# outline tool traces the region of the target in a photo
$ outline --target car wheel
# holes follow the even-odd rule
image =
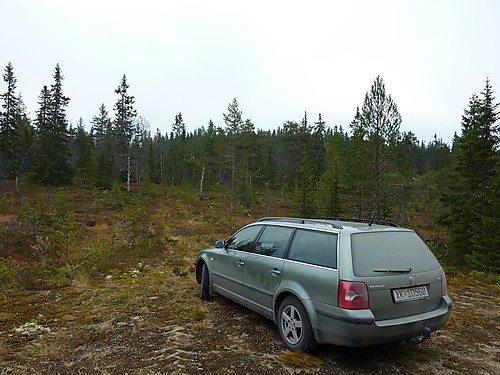
[[[209,300],[213,298],[210,294],[209,272],[205,263],[203,263],[202,268],[201,280],[201,284],[200,297],[204,300]]]
[[[288,296],[281,302],[279,310],[279,318],[278,323],[280,336],[288,349],[292,351],[296,351],[311,352],[317,347],[318,343],[315,338],[308,315],[303,305],[296,297]]]

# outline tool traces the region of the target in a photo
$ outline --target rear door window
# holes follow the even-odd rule
[[[356,233],[351,235],[351,241],[353,265],[353,271],[356,276],[380,276],[384,274],[411,272],[421,272],[439,269],[440,265],[432,253],[416,233],[409,231],[389,231],[385,232]]]
[[[276,226],[267,226],[264,230],[257,242],[255,246],[254,252],[258,254],[271,256],[279,258],[283,257],[291,235],[293,231],[293,228],[282,227]]]
[[[298,229],[293,238],[288,255],[288,259],[326,267],[335,268],[337,267],[337,236],[336,234]]]

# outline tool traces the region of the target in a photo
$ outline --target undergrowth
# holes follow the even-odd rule
[[[61,287],[71,284],[91,285],[113,270],[123,270],[139,262],[167,262],[176,276],[187,276],[192,270],[192,259],[197,250],[212,245],[216,240],[224,239],[242,226],[260,217],[272,215],[285,216],[290,214],[285,205],[280,207],[280,192],[256,192],[251,211],[247,206],[237,204],[235,213],[229,212],[229,201],[225,187],[217,186],[205,191],[203,200],[198,199],[197,189],[186,187],[161,187],[146,181],[129,192],[116,183],[110,191],[93,188],[52,188],[30,187],[28,192],[2,198],[0,206],[9,212],[0,223],[0,288],[18,287],[32,289]],[[427,231],[430,238],[426,241],[447,272],[453,275],[458,269],[448,257],[448,250],[440,231],[433,241],[431,233]],[[469,277],[495,284],[500,284],[500,275],[471,270],[467,270]],[[271,213],[269,202],[273,202]]]

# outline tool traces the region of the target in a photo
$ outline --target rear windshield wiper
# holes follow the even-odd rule
[[[373,272],[390,273],[408,273],[412,271],[412,268],[410,267],[402,269],[373,269]]]

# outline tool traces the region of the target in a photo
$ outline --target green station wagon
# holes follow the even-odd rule
[[[264,218],[242,228],[225,241],[218,241],[213,248],[201,250],[197,255],[195,265],[197,282],[201,285],[201,298],[207,300],[218,294],[231,299],[276,322],[282,339],[289,350],[313,351],[320,342],[355,347],[398,341],[423,342],[434,331],[444,326],[450,316],[452,304],[447,294],[446,277],[438,261],[417,234],[411,230],[379,222],[347,219],[335,220],[288,218]]]

